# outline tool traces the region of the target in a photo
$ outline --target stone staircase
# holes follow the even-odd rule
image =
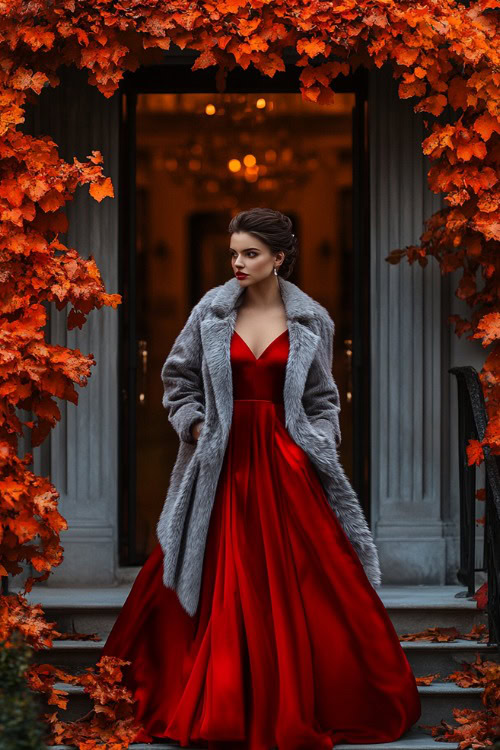
[[[338,744],[339,750],[357,750],[363,748],[373,748],[397,750],[418,750],[458,748],[458,743],[437,743],[421,725],[438,724],[443,719],[454,725],[452,708],[481,708],[481,688],[463,688],[441,679],[460,668],[463,661],[473,662],[477,652],[484,658],[500,661],[500,656],[496,647],[463,639],[447,643],[416,641],[401,642],[416,677],[437,673],[441,676],[429,685],[419,687],[423,712],[416,725],[397,742],[362,745]],[[56,621],[61,632],[96,633],[104,639],[100,642],[76,640],[55,641],[51,649],[34,653],[38,663],[50,663],[76,673],[98,662],[101,649],[132,584],[128,583],[113,587],[58,588],[42,585],[36,586],[28,596],[29,601],[42,604],[48,621]],[[487,623],[485,613],[477,609],[475,600],[455,597],[465,589],[459,586],[382,586],[378,592],[399,635],[421,631],[428,627],[456,627],[460,633],[468,633],[474,624]],[[93,706],[82,687],[56,683],[57,688],[67,690],[69,699],[66,711],[59,710],[59,716],[65,720],[72,720],[86,713]],[[131,744],[131,750],[166,750],[180,746],[164,742],[156,744]],[[49,750],[63,750],[69,746],[52,746]],[[53,706],[43,706],[43,711],[55,711]]]

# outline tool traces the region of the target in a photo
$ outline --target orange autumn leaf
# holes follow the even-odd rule
[[[298,52],[308,55],[308,57],[313,58],[317,55],[324,54],[326,45],[325,41],[319,38],[313,38],[310,40],[306,39],[302,39],[298,41],[296,47]]]
[[[68,315],[67,322],[67,326],[68,330],[72,330],[73,328],[78,327],[81,329],[87,318],[82,312],[76,311],[73,308]]]
[[[458,631],[455,627],[430,627],[416,633],[399,634],[399,641],[422,641],[445,642],[455,641],[460,635]]]
[[[0,184],[0,198],[6,199],[10,205],[20,207],[25,197],[25,193],[18,181],[11,178],[4,178]]]
[[[488,584],[486,580],[475,592],[473,597],[476,601],[478,609],[486,609],[488,601]]]
[[[34,91],[39,94],[44,86],[48,81],[48,79],[46,75],[40,71],[33,73],[33,71],[25,68],[20,67],[11,74],[10,80],[10,84],[13,88],[22,90],[30,88]]]
[[[259,64],[259,70],[268,76],[273,77],[276,72],[283,72],[285,68],[283,61],[280,57],[270,52]]]
[[[493,312],[495,313],[489,313],[483,316],[478,323],[475,332],[472,337],[482,339],[483,346],[487,346],[496,340],[500,338],[500,313]]]
[[[474,274],[466,269],[463,274],[456,291],[456,296],[461,299],[465,299],[473,295],[476,291],[476,280]]]
[[[425,92],[427,87],[425,83],[421,81],[414,81],[410,83],[400,83],[398,89],[398,93],[400,97],[404,99],[416,96],[422,96]]]
[[[456,149],[456,153],[459,158],[465,161],[467,161],[475,157],[481,159],[485,157],[486,153],[486,146],[482,140],[476,139],[471,139],[457,145]]]
[[[410,48],[403,44],[398,44],[394,49],[393,53],[396,61],[399,65],[410,66],[414,64],[418,59],[421,51],[417,48]]]
[[[473,662],[462,662],[462,668],[453,672],[448,675],[447,679],[454,682],[461,687],[470,687],[485,686],[491,684],[492,679],[500,679],[500,664],[482,657],[477,651]]]
[[[497,117],[492,116],[489,112],[483,112],[474,122],[474,128],[480,135],[484,141],[488,141],[494,131],[495,132],[500,133],[500,115]]]
[[[60,420],[61,416],[59,408],[56,402],[48,396],[43,396],[42,398],[33,401],[32,407],[34,411],[38,416],[51,421],[54,425],[56,420]]]
[[[53,31],[45,30],[39,26],[34,27],[22,27],[20,30],[20,37],[25,43],[29,45],[32,50],[36,51],[44,47],[49,50],[55,41],[56,35]]]
[[[114,197],[114,192],[112,183],[109,177],[101,182],[96,183],[92,183],[90,186],[89,191],[93,198],[100,202],[103,198],[108,197]]]
[[[443,95],[438,93],[430,96],[421,100],[415,107],[415,111],[422,111],[429,112],[436,116],[438,116],[443,110],[447,104],[447,98]]]
[[[474,228],[482,232],[486,239],[498,242],[500,239],[500,211],[494,211],[486,213],[479,212],[475,217],[473,223]]]
[[[484,456],[483,447],[480,441],[474,439],[470,439],[466,447],[466,451],[468,463],[468,465],[474,464],[478,465],[484,460]]]
[[[63,195],[56,190],[51,189],[41,197],[38,203],[45,212],[53,212],[59,210],[65,203],[65,199]]]
[[[65,632],[61,633],[54,638],[54,640],[77,640],[92,641],[96,642],[104,640],[98,633],[81,633],[74,631],[71,632]]]
[[[467,83],[462,76],[456,75],[450,79],[448,86],[448,93],[447,91],[448,101],[455,110],[460,109],[464,110],[468,107],[467,100],[467,92],[468,94]]]
[[[250,20],[243,17],[237,20],[239,34],[242,36],[249,36],[254,33],[261,23],[261,20],[258,16]],[[239,9],[236,7],[236,11]]]
[[[460,635],[462,639],[471,640],[481,641],[486,642],[488,639],[488,633],[487,626],[483,623],[479,624],[474,624],[469,632]]]
[[[438,673],[422,676],[417,676],[415,677],[415,681],[417,685],[428,685],[432,684],[432,682],[439,679],[441,675]]]

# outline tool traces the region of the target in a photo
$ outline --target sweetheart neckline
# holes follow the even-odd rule
[[[269,343],[269,344],[261,353],[258,358],[249,346],[239,333],[235,329],[233,334],[236,334],[244,344],[252,355],[254,357],[255,361],[259,361],[262,357],[272,345],[286,333],[288,333],[288,327],[285,330]]]

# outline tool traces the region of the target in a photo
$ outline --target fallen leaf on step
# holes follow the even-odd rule
[[[75,632],[64,632],[57,637],[52,640],[79,640],[100,641],[104,639],[96,633],[87,634]]]
[[[459,631],[454,627],[431,627],[417,633],[413,633],[399,634],[399,641],[421,641],[446,642],[453,641],[460,637]]]
[[[428,675],[417,677],[415,677],[416,683],[418,685],[427,685],[431,684],[434,680],[439,678],[440,677],[441,677],[440,673],[435,673],[437,674]]]

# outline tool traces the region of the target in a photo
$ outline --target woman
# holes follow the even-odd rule
[[[389,742],[398,739],[420,717],[420,702],[415,679],[389,617],[374,587],[381,583],[377,550],[357,497],[338,461],[340,397],[331,372],[334,325],[326,309],[286,279],[294,266],[297,245],[289,217],[270,209],[256,208],[238,213],[229,224],[232,279],[208,291],[195,306],[163,365],[164,405],[181,442],[157,530],[159,542],[138,575],[102,652],[132,661],[124,676],[136,699],[136,718],[145,727],[135,741],[167,738],[188,746],[253,750],[330,750],[333,744]]]

